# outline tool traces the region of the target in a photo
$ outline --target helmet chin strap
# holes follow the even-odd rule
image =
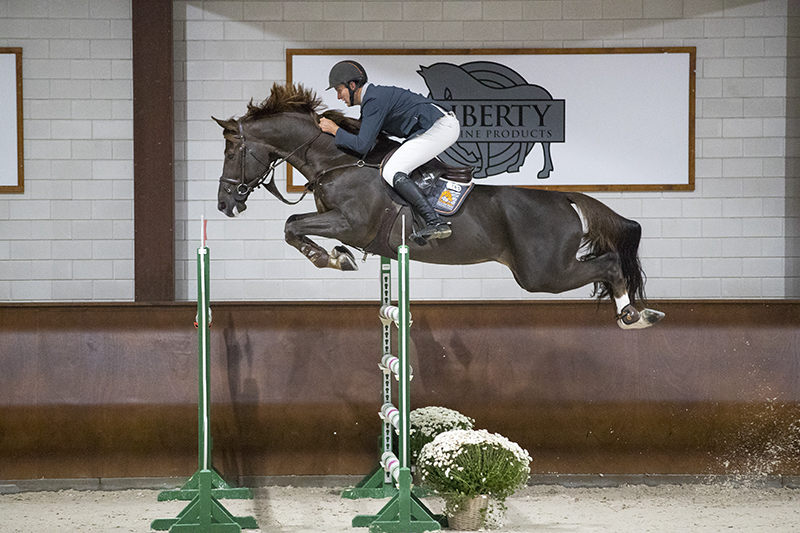
[[[358,83],[355,84],[357,85],[354,90],[349,84],[353,82],[349,82],[346,86],[348,90],[349,94],[350,103],[348,104],[351,106],[355,105],[355,104],[354,100],[356,92],[364,85],[358,85]]]

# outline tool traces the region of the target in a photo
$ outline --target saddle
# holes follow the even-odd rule
[[[474,186],[472,167],[459,167],[447,165],[436,157],[414,170],[409,177],[415,181],[437,213],[446,216],[451,216],[457,212]],[[388,193],[394,202],[403,205],[408,205],[383,178],[382,181]],[[380,167],[381,172],[386,161],[393,155],[396,149],[387,152],[382,161]]]

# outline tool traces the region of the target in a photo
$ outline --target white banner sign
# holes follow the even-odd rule
[[[342,58],[360,62],[368,74],[370,83],[403,87],[430,97],[442,106],[454,110],[462,126],[460,141],[439,157],[449,164],[474,167],[477,183],[588,190],[694,190],[694,48],[663,49],[575,49],[482,51],[366,50],[287,50],[287,80],[315,89],[330,109],[344,109],[333,90],[327,90],[329,69]],[[355,106],[346,113],[357,118],[360,110]]]

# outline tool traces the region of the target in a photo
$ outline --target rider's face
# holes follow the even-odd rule
[[[346,105],[350,106],[349,99],[349,92],[347,88],[343,83],[334,87],[337,94],[337,99],[343,101]]]
[[[353,99],[353,103],[350,102],[350,93],[346,85],[341,84],[334,87],[337,94],[337,98],[345,103],[348,107],[360,104],[360,90],[356,91]],[[352,86],[355,87],[355,83],[351,82]]]

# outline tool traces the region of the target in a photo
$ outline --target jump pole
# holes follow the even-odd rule
[[[434,516],[430,511],[412,491],[412,478],[410,468],[409,432],[410,394],[410,368],[408,359],[411,317],[409,302],[409,254],[407,245],[403,244],[398,248],[398,307],[383,305],[380,312],[381,318],[390,323],[394,321],[398,328],[398,353],[399,363],[396,367],[398,379],[398,407],[393,409],[392,405],[383,404],[382,408],[383,418],[391,423],[395,419],[399,436],[398,449],[399,458],[391,451],[384,451],[381,462],[386,473],[397,485],[396,493],[377,515],[359,515],[352,519],[352,527],[369,527],[370,533],[419,533],[441,529],[446,519],[440,516]]]
[[[181,489],[161,492],[158,497],[158,501],[175,500],[192,500],[175,519],[156,519],[151,524],[151,529],[161,531],[196,533],[239,533],[243,529],[259,529],[254,517],[233,517],[216,498],[252,499],[253,495],[249,488],[231,488],[212,466],[212,440],[210,430],[210,346],[209,331],[211,323],[210,296],[210,254],[206,242],[206,221],[201,218],[201,246],[197,251],[198,290],[197,295],[198,363],[199,390],[198,407],[198,470]]]
[[[395,429],[387,418],[382,421],[381,444],[378,454],[379,461],[376,467],[353,488],[345,489],[342,494],[343,498],[351,499],[370,498],[384,498],[393,496],[398,492],[390,473],[386,471],[380,463],[380,458],[388,451],[393,451],[393,440],[392,435]],[[379,366],[382,371],[381,394],[381,406],[392,402],[392,370],[382,363],[392,351],[391,320],[382,320],[382,327],[381,348],[382,362]],[[392,260],[386,257],[381,257],[380,276],[381,308],[391,305],[391,266]]]
[[[396,431],[390,419],[382,415],[382,427],[378,459],[375,468],[353,487],[344,489],[342,493],[342,498],[352,499],[371,498],[387,498],[393,496],[398,492],[390,472],[383,467],[382,458],[384,454],[395,450],[393,435]],[[378,365],[382,372],[380,396],[382,407],[393,402],[392,389],[392,379],[399,377],[398,371],[399,363],[398,358],[392,355],[392,318],[381,318],[382,326],[381,349],[381,361]],[[380,270],[380,297],[381,309],[385,309],[392,304],[391,286],[392,276],[392,259],[385,257],[381,257]],[[428,492],[420,487],[413,487],[413,492],[418,496],[425,496]],[[409,379],[413,379],[411,366],[409,368]]]

